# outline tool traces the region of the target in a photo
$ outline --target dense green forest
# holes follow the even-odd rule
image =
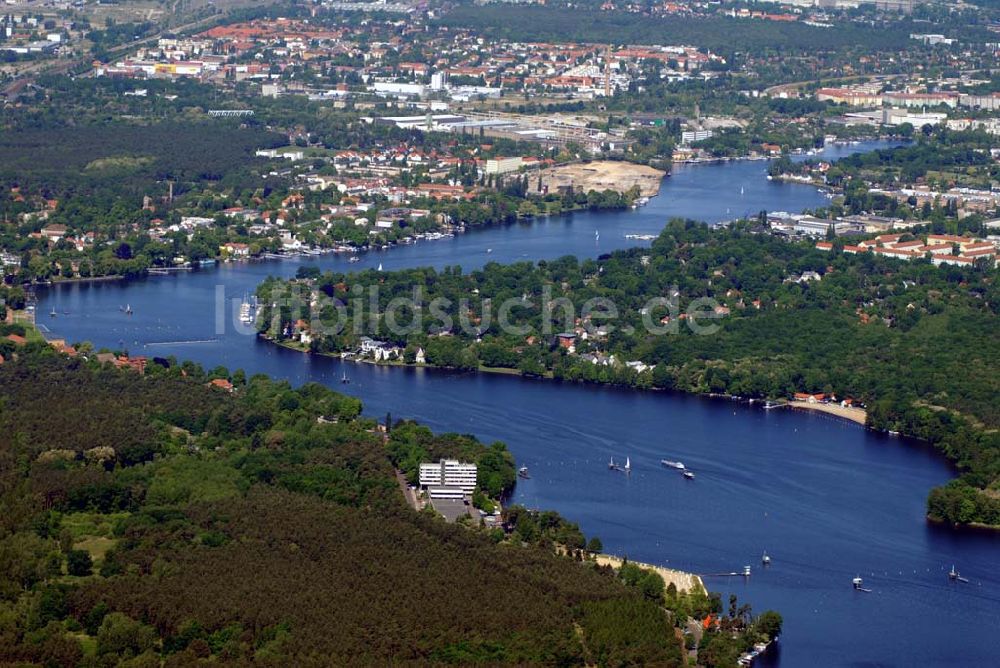
[[[740,20],[720,17],[704,18],[679,17],[659,18],[623,12],[606,12],[576,8],[502,5],[470,6],[455,7],[441,18],[440,25],[475,29],[487,35],[518,41],[536,41],[638,44],[694,44],[722,54],[734,51],[775,52],[806,52],[820,50],[849,49],[861,44],[877,45],[885,51],[910,47],[908,26],[897,26],[880,30],[849,24],[827,29],[797,23]]]
[[[399,346],[408,363],[423,349],[427,364],[461,369],[504,368],[527,375],[764,399],[786,398],[797,392],[825,393],[867,404],[869,425],[931,440],[964,472],[959,482],[931,496],[930,515],[954,522],[1000,524],[1000,456],[998,396],[1000,361],[999,295],[995,268],[934,267],[926,259],[907,263],[870,255],[854,256],[750,232],[749,223],[725,231],[675,219],[650,248],[621,251],[594,261],[571,258],[503,266],[495,263],[465,274],[458,267],[344,274],[263,283],[258,292],[267,307],[258,325],[266,337],[289,339],[299,318],[314,329],[310,349],[324,354],[355,350],[362,334]],[[696,334],[690,322],[713,327],[709,335]],[[573,351],[556,336],[563,331],[572,338]],[[398,298],[409,299],[412,306],[390,308]],[[509,327],[500,325],[503,303]]]
[[[706,666],[731,666],[748,644],[780,633],[780,617],[771,612],[753,618],[745,605],[726,615],[718,596],[678,592],[639,568],[601,569],[582,557],[583,534],[557,515],[509,507],[504,518],[512,533],[451,524],[405,506],[390,462],[409,446],[444,455],[508,458],[500,443],[487,447],[467,437],[433,435],[414,424],[398,422],[387,439],[374,420],[360,416],[360,402],[312,383],[296,389],[283,382],[163,359],[151,360],[145,375],[64,357],[42,343],[21,346],[0,368],[0,662],[12,665],[81,666],[144,665],[372,665],[403,664],[686,665],[675,625],[689,616],[718,615],[722,624],[705,635]],[[234,392],[209,386],[209,379],[231,378]]]
[[[248,177],[255,149],[287,144],[287,137],[261,130],[236,127],[233,123],[224,120],[180,123],[114,123],[90,124],[74,127],[49,127],[20,129],[0,134],[0,184],[19,187],[26,192],[42,192],[53,198],[94,198],[132,196],[139,209],[142,195],[157,181],[175,181],[175,196],[201,181],[219,181],[235,186]],[[252,175],[254,188],[260,175]]]

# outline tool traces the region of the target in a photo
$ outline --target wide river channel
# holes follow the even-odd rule
[[[929,525],[924,518],[926,493],[954,475],[947,462],[918,442],[883,436],[832,418],[788,410],[768,411],[732,402],[674,394],[529,380],[508,376],[358,365],[296,353],[261,342],[234,325],[235,304],[268,275],[292,276],[303,263],[338,269],[459,265],[468,270],[487,263],[554,258],[568,254],[586,257],[648,242],[625,240],[625,234],[656,234],[673,215],[715,222],[761,211],[796,211],[824,205],[827,199],[813,187],[768,182],[764,161],[680,166],[664,181],[659,196],[638,210],[578,214],[474,232],[363,255],[353,266],[342,256],[231,264],[132,281],[65,284],[39,292],[39,322],[54,336],[149,356],[169,356],[302,382],[317,381],[362,398],[368,415],[415,418],[436,430],[471,433],[486,441],[503,440],[533,477],[519,482],[513,501],[535,508],[554,509],[580,524],[586,534],[600,536],[607,551],[702,574],[728,573],[752,565],[752,577],[705,577],[708,589],[736,593],[758,611],[774,607],[785,617],[781,643],[759,666],[1000,666],[1000,534],[955,531]],[[683,461],[698,477],[692,482],[658,464],[661,458]],[[828,159],[884,145],[869,143],[825,150]],[[632,476],[609,472],[607,461],[631,458]],[[953,564],[970,582],[951,583],[946,574]],[[871,593],[853,591],[851,579],[862,575]],[[760,565],[764,550],[773,558],[770,567]],[[132,317],[120,312],[125,303],[134,309]],[[339,383],[345,370],[352,383]]]

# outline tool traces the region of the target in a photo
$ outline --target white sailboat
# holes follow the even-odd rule
[[[628,457],[627,456],[626,461],[626,462],[623,468],[625,472],[630,474],[631,470],[630,461]]]
[[[378,271],[380,272],[383,271],[383,267],[381,263],[379,263],[377,270]]]
[[[252,304],[246,292],[240,305],[239,316],[240,321],[244,324],[251,324],[254,319]]]
[[[600,239],[600,235],[599,230],[595,230],[595,241],[599,241]]]

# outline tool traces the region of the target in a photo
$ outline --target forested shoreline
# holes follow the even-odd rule
[[[728,617],[718,596],[665,588],[658,575],[635,569],[597,567],[588,557],[580,528],[553,513],[506,507],[503,530],[445,523],[433,514],[406,508],[394,475],[394,464],[408,469],[407,457],[456,456],[477,459],[484,467],[483,489],[492,493],[509,487],[512,461],[503,444],[483,445],[470,436],[438,435],[410,422],[382,424],[361,415],[361,402],[313,383],[297,388],[268,378],[163,359],[150,360],[143,374],[97,363],[88,352],[69,359],[40,340],[5,349],[0,371],[0,500],[0,661],[32,665],[89,666],[128,665],[322,665],[519,663],[529,665],[630,664],[685,665],[684,649],[674,628],[690,616],[717,615],[721,623],[702,638],[706,666],[731,666],[746,647],[780,633],[781,619],[772,612],[755,618],[732,601]]]
[[[845,26],[837,31],[796,23],[760,23],[749,29],[729,17],[653,17],[636,14],[615,14],[599,11],[597,7],[487,6],[466,6],[455,7],[440,19],[440,24],[454,28],[473,28],[485,34],[520,41],[543,41],[569,40],[594,43],[614,42],[631,44],[694,43],[717,51],[779,49],[794,53],[813,50],[829,50],[844,49],[862,43],[876,43],[887,49],[906,47],[908,35],[904,29],[878,30],[865,26]]]

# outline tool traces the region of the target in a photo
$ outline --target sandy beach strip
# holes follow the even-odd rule
[[[851,421],[861,425],[866,425],[867,412],[863,409],[854,407],[845,407],[838,404],[831,403],[827,404],[821,403],[814,403],[799,401],[792,401],[785,404],[791,408],[825,413]]]
[[[641,568],[655,571],[663,578],[665,585],[674,584],[678,591],[690,591],[699,589],[706,592],[702,579],[698,575],[632,560],[628,561]],[[620,557],[604,554],[599,554],[594,556],[597,564],[602,566],[609,565],[616,569],[620,568],[624,562]]]

